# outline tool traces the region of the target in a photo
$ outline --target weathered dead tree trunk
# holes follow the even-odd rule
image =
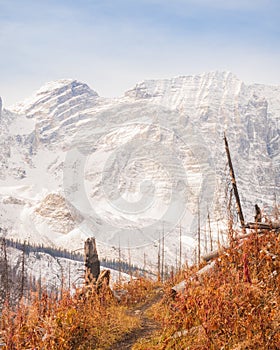
[[[157,265],[158,270],[157,272],[158,276],[157,277],[159,278],[157,278],[159,282],[161,279],[161,238],[159,237],[158,255],[158,259],[157,263],[158,267]]]
[[[236,200],[237,211],[239,216],[240,222],[242,229],[243,233],[246,233],[244,216],[243,215],[240,199],[237,187],[234,171],[231,158],[230,152],[227,139],[225,135],[224,134],[224,138],[226,153],[227,155],[230,172],[231,180]]]
[[[198,202],[198,228],[197,232],[198,238],[197,244],[198,254],[197,264],[199,267],[201,260],[201,240],[200,223],[200,208],[199,199]]]
[[[162,249],[161,264],[161,281],[163,282],[165,277],[164,268],[164,257],[165,249],[164,236],[164,232],[163,230],[162,237]]]
[[[210,252],[210,253],[203,256],[202,259],[203,260],[207,262],[212,260],[219,256],[224,250],[225,249],[219,249],[221,250],[217,250]]]
[[[4,291],[3,299],[5,300],[9,300],[7,301],[10,302],[10,286],[9,273],[9,269],[7,253],[7,245],[5,237],[1,238],[1,242],[3,254],[3,276],[2,274]],[[1,229],[0,227],[0,231],[1,233]]]
[[[280,228],[280,222],[267,223],[255,222],[250,222],[246,223],[245,227],[250,229],[267,230],[279,230]]]
[[[181,223],[180,226],[180,235],[179,250],[179,272],[181,271],[182,267],[182,236],[181,227]],[[176,254],[176,258],[177,260],[177,256]]]
[[[208,274],[213,270],[216,263],[217,262],[213,261],[211,263],[206,265],[195,273],[191,278],[191,280],[195,280],[200,281],[201,277],[206,274]],[[177,293],[183,293],[185,289],[186,285],[186,280],[183,280],[183,281],[176,285],[171,288],[171,291]]]
[[[255,211],[256,213],[255,218],[255,222],[261,222],[262,220],[262,214],[260,209],[258,205],[256,203],[255,206]]]
[[[103,270],[100,274],[96,282],[96,287],[98,294],[102,289],[103,288],[107,288],[109,291],[110,287],[109,288],[110,280],[110,270]]]
[[[85,266],[85,284],[88,285],[93,283],[96,282],[99,276],[100,272],[100,263],[97,252],[95,238],[91,237],[93,238],[88,238],[85,242],[84,248]]]
[[[23,298],[24,294],[25,278],[25,250],[26,242],[24,241],[23,245],[22,254],[22,258],[21,275],[21,283],[20,287],[19,300],[21,300]]]

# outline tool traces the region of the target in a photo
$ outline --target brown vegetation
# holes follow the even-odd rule
[[[260,235],[255,233],[241,241],[232,240],[230,248],[224,250],[216,259],[209,273],[197,275],[197,267],[187,268],[164,285],[165,293],[162,301],[153,305],[148,315],[143,312],[155,302],[160,285],[152,281],[140,278],[115,287],[119,296],[118,301],[106,287],[98,294],[95,289],[89,286],[72,296],[63,291],[61,299],[44,294],[40,297],[34,293],[33,301],[28,305],[21,303],[16,310],[12,310],[7,304],[3,310],[1,324],[2,336],[8,350],[19,349],[113,349],[115,344],[124,344],[127,340],[126,348],[141,349],[183,349],[196,350],[200,349],[251,350],[271,350],[280,348],[280,312],[278,307],[280,300],[280,236],[272,231],[267,231]],[[183,275],[185,279],[185,290],[174,297],[171,288]],[[156,324],[150,321],[153,316],[160,326],[153,328]],[[150,327],[152,332],[157,329],[156,333],[149,332]]]
[[[163,331],[160,337],[147,345],[142,349],[202,349],[209,350],[213,349],[266,350],[280,349],[280,313],[279,309],[280,295],[280,237],[273,232],[267,232],[261,236],[254,234],[241,244],[235,243],[220,256],[210,274],[203,275],[199,280],[192,278],[194,274],[193,270],[185,270],[186,286],[185,291],[173,298],[171,294],[154,311],[157,315],[157,319],[161,322]]]
[[[67,350],[106,349],[126,332],[132,329],[138,325],[138,320],[128,315],[125,308],[117,303],[107,289],[98,295],[94,289],[87,288],[82,292],[80,291],[72,297],[68,292],[64,292],[60,300],[45,294],[40,298],[36,294],[31,305],[20,304],[16,311],[12,311],[7,304],[3,311],[1,324],[2,332],[2,337],[7,346],[3,349],[12,350],[34,349]]]

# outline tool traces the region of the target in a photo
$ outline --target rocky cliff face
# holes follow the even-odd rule
[[[0,208],[4,224],[11,236],[18,236],[73,248],[82,247],[82,241],[93,234],[101,246],[98,251],[114,254],[114,246],[142,247],[134,251],[134,260],[141,261],[146,248],[156,257],[157,246],[155,242],[162,233],[168,234],[166,238],[166,258],[173,260],[178,244],[178,226],[182,225],[185,252],[189,254],[194,245],[198,219],[197,214],[199,205],[201,227],[206,227],[206,219],[209,211],[213,231],[221,230],[225,224],[227,204],[225,190],[228,184],[228,173],[222,135],[227,134],[243,206],[248,219],[252,219],[255,202],[268,212],[279,194],[280,178],[280,130],[279,126],[280,108],[280,87],[257,85],[246,85],[231,73],[215,72],[194,76],[178,77],[170,80],[149,80],[138,84],[118,99],[107,99],[100,97],[85,84],[70,80],[63,80],[47,84],[29,99],[16,105],[9,111],[3,109],[1,123],[1,148],[2,166],[0,170],[1,186],[1,197]],[[19,201],[11,202],[6,198],[14,198]]]

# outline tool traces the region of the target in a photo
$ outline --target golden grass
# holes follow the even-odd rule
[[[240,245],[234,245],[218,258],[212,273],[202,277],[199,282],[189,278],[193,272],[186,269],[187,285],[185,292],[174,299],[168,292],[165,299],[154,312],[162,327],[162,332],[160,336],[149,343],[134,349],[189,349],[194,350],[203,349],[207,350],[216,349],[242,350],[249,349],[271,350],[280,348],[280,312],[279,308],[280,296],[280,237],[273,232],[268,232],[261,236],[254,234]]]
[[[165,283],[165,293],[162,301],[152,306],[148,314],[160,323],[160,332],[155,333],[152,339],[140,339],[134,345],[133,350],[175,349],[204,350],[220,349],[227,350],[272,350],[280,348],[280,237],[273,232],[267,232],[261,236],[254,234],[242,242],[236,242],[219,257],[211,273],[201,276],[199,280],[194,278],[195,268],[188,268],[173,280]],[[12,310],[8,305],[4,306],[1,322],[2,339],[7,343],[6,349],[11,350],[33,349],[64,350],[107,349],[126,334],[139,327],[140,321],[133,311],[143,305],[149,306],[160,285],[150,280],[140,278],[115,287],[127,291],[123,295],[121,302],[117,302],[108,288],[98,295],[94,289],[87,288],[72,296],[65,291],[60,300],[44,294],[40,299],[36,293],[29,305],[20,304],[16,310]],[[186,281],[186,291],[174,298],[170,291],[172,284],[179,281],[183,275]]]
[[[138,326],[138,319],[128,315],[124,306],[118,304],[109,292],[105,290],[102,294],[98,295],[94,289],[90,290],[88,289],[78,293],[72,297],[65,291],[60,301],[45,294],[40,300],[36,294],[33,301],[29,306],[22,304],[14,312],[7,306],[5,307],[2,316],[1,324],[3,331],[2,335],[8,350],[19,349],[37,349],[60,350],[69,350],[104,349],[108,347],[118,339],[125,333]]]

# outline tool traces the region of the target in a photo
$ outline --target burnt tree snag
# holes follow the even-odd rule
[[[226,136],[224,134],[224,139],[226,152],[228,160],[232,185],[233,188],[236,201],[237,211],[240,221],[241,226],[244,233],[246,232],[245,225],[244,217],[243,214],[240,199],[237,187],[234,171],[230,154],[228,143]]]
[[[93,283],[97,281],[98,278],[100,273],[100,260],[99,262],[96,246],[95,238],[91,237],[92,238],[88,238],[85,242],[84,248],[85,268],[85,284],[88,285]]]
[[[255,218],[255,222],[261,222],[262,220],[262,216],[261,211],[258,205],[256,203],[255,206],[255,211],[256,213]]]

